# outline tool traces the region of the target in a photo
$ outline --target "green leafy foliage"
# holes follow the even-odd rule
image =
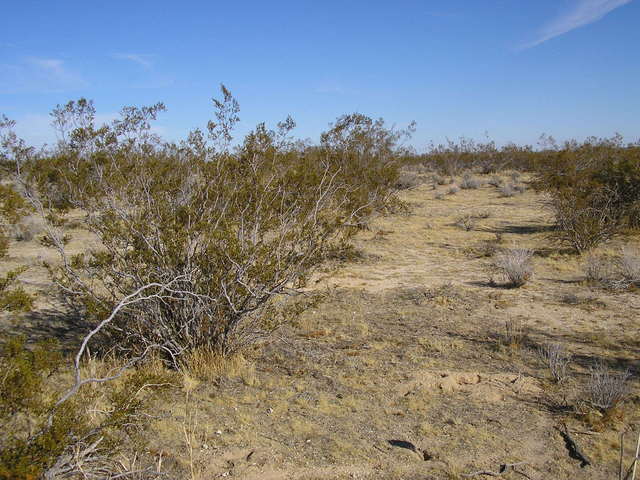
[[[5,342],[0,350],[0,479],[41,479],[45,472],[78,473],[79,465],[85,464],[87,474],[99,465],[104,478],[109,477],[104,472],[111,468],[113,473],[117,473],[117,465],[110,461],[118,452],[128,448],[140,447],[141,433],[149,423],[141,420],[148,406],[151,393],[157,394],[159,385],[167,386],[167,378],[143,368],[132,370],[105,388],[84,388],[75,396],[56,407],[56,403],[66,382],[61,382],[68,364],[50,341],[28,348],[23,337],[11,337]]]

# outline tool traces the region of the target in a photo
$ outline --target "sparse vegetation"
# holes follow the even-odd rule
[[[528,329],[519,318],[513,318],[506,321],[504,325],[503,342],[508,347],[516,349],[522,347],[527,339],[528,335]]]
[[[495,254],[493,260],[493,265],[505,280],[507,286],[512,287],[520,287],[526,284],[532,278],[534,271],[532,259],[533,259],[533,251],[529,249],[519,248],[512,248],[510,249],[504,249]]]
[[[562,383],[567,379],[569,374],[567,368],[573,357],[565,351],[565,347],[561,344],[557,343],[548,343],[538,349],[539,356],[548,368],[554,382],[558,384]]]
[[[628,397],[630,393],[630,387],[629,382],[631,375],[628,371],[620,372],[611,371],[603,362],[599,362],[595,366],[591,368],[589,378],[584,387],[583,394],[583,400],[593,407],[605,412],[610,411],[620,406]]]
[[[606,357],[622,365],[633,365],[636,348],[634,303],[640,268],[633,215],[633,146],[604,146],[576,154],[581,145],[534,149],[463,141],[418,155],[400,146],[411,130],[398,131],[359,113],[338,118],[316,145],[294,140],[290,118],[271,129],[262,124],[234,143],[231,130],[239,115],[237,101],[223,88],[215,122],[178,143],[165,142],[152,134],[151,123],[164,107],[126,108],[121,119],[99,127],[91,103],[83,100],[59,107],[53,114],[62,141],[49,151],[30,150],[5,128],[2,167],[4,280],[0,283],[6,331],[36,332],[32,338],[4,336],[0,358],[0,478],[48,478],[62,472],[69,478],[261,478],[266,475],[312,478],[439,476],[468,471],[470,441],[478,457],[535,457],[538,476],[565,478],[576,473],[563,452],[537,452],[525,439],[556,435],[553,425],[567,423],[566,434],[586,433],[577,439],[596,460],[588,472],[597,480],[610,477],[609,451],[616,441],[613,418],[637,424],[635,380],[622,366],[615,371],[599,362],[585,379],[584,359]],[[597,155],[602,163],[581,163],[614,204],[626,209],[605,241],[611,244],[582,258],[547,244],[548,216],[538,208],[540,198],[570,200],[582,194],[570,174],[566,185],[545,182],[555,158]],[[69,359],[83,331],[99,325],[110,318],[91,338],[91,349]],[[578,251],[556,215],[554,238]],[[523,286],[534,276],[533,249],[540,255],[535,267],[537,280],[523,290],[496,288]],[[459,191],[451,176],[461,177],[465,195],[437,202]],[[35,342],[35,335],[60,338],[61,345]],[[401,437],[394,444],[414,446],[405,453],[381,440]],[[136,302],[121,302],[133,292],[144,293]],[[504,188],[510,192],[508,202],[495,198]],[[580,263],[585,263],[586,282],[580,282]],[[530,345],[542,345],[535,362]],[[371,462],[382,449],[385,462]],[[577,357],[570,376],[571,350]],[[407,462],[403,453],[422,460]],[[486,182],[497,189],[479,189]],[[158,397],[167,388],[173,395]]]
[[[586,259],[583,266],[586,280],[591,285],[613,290],[623,290],[639,286],[640,284],[640,257],[634,252],[629,249],[625,249],[620,256],[614,257],[607,255],[589,255]]]
[[[561,148],[557,147],[547,152],[546,157],[540,163],[536,188],[551,195],[548,206],[554,213],[558,227],[555,236],[558,241],[570,246],[579,252],[587,251],[612,238],[619,233],[622,227],[633,223],[630,217],[640,193],[640,146],[634,144],[624,145],[620,136],[609,139],[589,139],[581,144],[568,142]]]

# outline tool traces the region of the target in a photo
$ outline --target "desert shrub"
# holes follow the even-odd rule
[[[303,285],[310,270],[324,261],[325,255],[364,225],[370,213],[393,205],[393,192],[398,180],[398,141],[411,132],[387,129],[382,121],[357,114],[340,117],[322,137],[320,146],[300,146],[288,136],[295,124],[289,118],[272,131],[260,123],[233,152],[228,146],[240,107],[223,86],[223,99],[214,101],[217,121],[208,125],[209,142],[199,129],[178,145],[164,143],[150,133],[150,123],[163,108],[161,104],[143,109],[126,108],[121,119],[97,129],[93,125],[94,111],[89,103],[72,102],[54,111],[54,118],[63,132],[71,124],[87,125],[60,136],[75,140],[61,145],[55,152],[31,162],[24,188],[34,206],[47,221],[46,243],[58,251],[62,266],[50,266],[51,275],[67,301],[75,304],[93,322],[112,309],[117,300],[143,286],[180,281],[181,290],[170,301],[127,306],[103,334],[105,346],[134,356],[154,345],[161,345],[167,361],[178,368],[181,353],[203,347],[227,356],[266,338],[277,326],[273,299]],[[69,257],[61,230],[68,207],[87,213],[81,222],[99,241],[100,247]]]
[[[591,249],[605,241],[610,239],[619,231],[621,219],[620,212],[615,205],[616,193],[602,189],[582,194],[577,198],[572,191],[559,193],[548,202],[554,213],[557,226],[554,237],[558,242],[572,247],[578,252],[583,252]]]
[[[479,189],[482,185],[482,181],[476,177],[468,173],[463,175],[463,179],[460,183],[460,188],[465,189]]]
[[[9,234],[30,211],[28,204],[11,182],[11,177],[3,167],[0,171],[0,220],[0,259],[6,256],[9,246]],[[26,267],[18,267],[0,276],[0,311],[6,311],[17,312],[30,310],[34,301],[33,295],[26,292],[22,286],[17,284],[19,275],[26,271]],[[15,155],[24,155],[27,150],[23,142],[19,141],[11,129],[15,124],[2,116],[0,120],[0,165],[15,164]]]
[[[548,207],[554,213],[558,227],[554,235],[556,240],[570,246],[579,252],[589,250],[615,236],[625,225],[632,225],[633,211],[640,194],[640,145],[635,144],[623,145],[620,136],[609,139],[589,139],[581,144],[574,142],[568,142],[561,148],[556,148],[547,152],[545,158],[539,162],[537,176],[534,185],[538,191],[546,192],[549,196]]]
[[[566,352],[563,345],[556,343],[550,343],[539,348],[538,351],[539,356],[546,365],[554,381],[559,384],[564,382],[568,377],[567,367],[570,363],[572,358],[571,355]]]
[[[627,399],[630,393],[630,384],[631,375],[628,371],[620,372],[612,372],[604,363],[600,362],[591,368],[589,377],[583,389],[582,398],[587,404],[604,412],[612,410],[616,408]]]
[[[532,278],[534,270],[532,260],[534,251],[522,248],[513,248],[511,249],[504,249],[495,254],[493,260],[493,265],[495,269],[504,279],[507,286],[514,287],[518,287],[522,286]]]
[[[629,249],[625,249],[620,256],[616,257],[605,255],[589,255],[586,259],[583,265],[586,280],[589,284],[613,290],[623,290],[632,287],[640,286],[640,256],[635,252]]]
[[[460,188],[456,185],[452,185],[447,192],[448,195],[453,195],[459,192],[460,190]]]
[[[614,266],[611,258],[603,256],[589,255],[586,259],[583,265],[583,268],[587,282],[593,285],[604,285],[614,276]]]

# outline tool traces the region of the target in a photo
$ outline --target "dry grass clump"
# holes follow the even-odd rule
[[[182,371],[189,376],[204,381],[215,381],[222,377],[240,377],[245,378],[249,374],[253,373],[251,367],[243,356],[239,354],[224,356],[212,349],[202,348],[198,348],[185,354],[181,361]]]
[[[516,349],[523,346],[528,336],[528,330],[523,324],[521,320],[517,318],[506,320],[502,337],[503,345]]]
[[[605,255],[591,255],[587,257],[583,266],[584,271],[587,283],[604,288],[612,290],[624,290],[634,287],[640,286],[640,256],[629,249],[625,249],[620,257],[615,258]]]
[[[539,348],[538,353],[540,357],[549,369],[552,379],[558,384],[563,383],[568,377],[567,367],[571,361],[572,357],[569,353],[567,353],[563,345],[558,343],[550,343]]]
[[[465,173],[462,180],[459,186],[463,189],[479,189],[482,185],[482,181],[476,177],[475,177],[468,173]]]
[[[582,398],[587,404],[604,412],[608,412],[617,408],[623,402],[627,399],[631,392],[630,385],[631,374],[628,370],[623,372],[613,372],[602,362],[598,362],[590,371],[590,375],[588,380],[583,389]]]
[[[516,248],[512,249],[504,249],[495,254],[493,258],[493,266],[504,278],[508,287],[518,287],[522,286],[532,278],[534,270],[532,259],[534,254],[533,250],[522,248]]]

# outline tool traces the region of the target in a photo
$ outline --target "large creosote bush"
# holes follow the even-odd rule
[[[327,250],[344,241],[374,211],[388,204],[399,173],[395,158],[403,132],[386,129],[383,122],[360,115],[340,117],[315,148],[292,141],[288,134],[295,125],[290,118],[271,131],[262,123],[235,148],[230,147],[232,127],[238,119],[238,104],[223,86],[223,99],[214,101],[217,120],[208,124],[207,133],[195,129],[181,144],[163,142],[150,133],[150,123],[163,108],[161,104],[143,109],[125,108],[122,119],[96,129],[94,125],[94,111],[90,101],[71,102],[53,112],[61,141],[56,151],[26,163],[22,181],[27,196],[48,222],[44,242],[59,251],[62,263],[48,266],[64,298],[84,310],[93,321],[107,313],[124,294],[148,284],[181,280],[181,289],[172,299],[124,308],[106,331],[106,346],[135,354],[151,346],[160,346],[169,361],[177,365],[181,353],[202,346],[226,355],[266,337],[281,317],[275,297],[303,284],[312,268],[322,261]],[[83,212],[82,225],[96,237],[97,246],[77,255],[68,255],[63,227],[68,211]]]
[[[640,145],[634,144],[624,145],[620,136],[609,139],[599,139],[591,138],[580,144],[573,142],[546,151],[538,165],[538,173],[535,185],[538,191],[542,191],[548,194],[548,205],[555,216],[557,227],[554,238],[580,252],[587,251],[618,234],[623,227],[636,227],[638,202],[640,198]]]

